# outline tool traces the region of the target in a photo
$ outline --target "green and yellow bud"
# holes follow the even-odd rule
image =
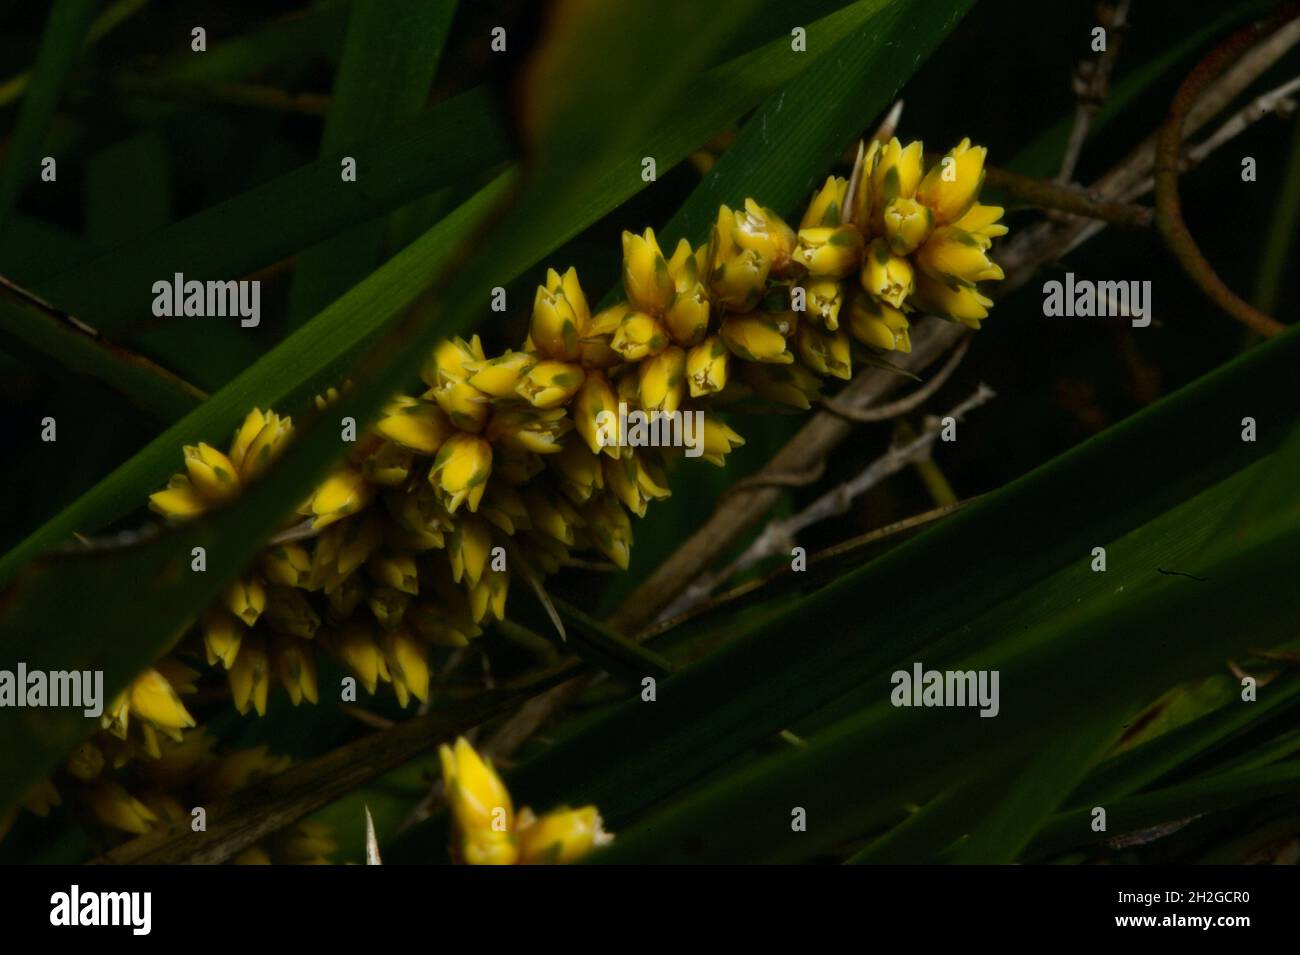
[[[770,263],[771,270],[780,273],[788,266],[796,244],[796,234],[777,214],[770,209],[761,206],[751,198],[746,198],[744,211],[734,212],[732,237],[736,245],[742,249],[755,252]]]
[[[899,199],[912,199],[922,178],[924,170],[923,145],[921,141],[913,141],[904,148],[896,137],[881,147],[872,168],[870,178],[871,200],[871,228],[877,232],[882,230],[882,219],[890,204]]]
[[[183,450],[186,468],[191,484],[205,499],[214,504],[224,503],[236,497],[240,490],[240,480],[234,465],[226,455],[206,443],[195,446],[185,446]]]
[[[630,518],[613,493],[606,492],[593,495],[583,511],[587,532],[595,547],[618,567],[627,570],[633,538]]]
[[[657,354],[667,347],[670,340],[666,330],[661,323],[650,315],[640,311],[626,311],[610,339],[610,348],[626,362],[638,362],[651,355]]]
[[[494,398],[509,398],[514,396],[520,380],[537,362],[537,357],[526,352],[507,351],[504,354],[474,365],[468,383],[478,390]],[[578,349],[575,345],[575,356]]]
[[[454,429],[450,419],[437,403],[400,395],[388,404],[374,429],[383,437],[415,453],[434,455]]]
[[[562,437],[574,426],[562,407],[550,408],[513,407],[500,409],[496,412],[486,433],[488,440],[497,444],[504,449],[512,449],[531,454],[554,454],[560,450]]]
[[[719,392],[726,386],[728,375],[730,353],[720,336],[714,334],[689,350],[686,359],[686,376],[691,398]]]
[[[178,738],[180,729],[196,726],[195,721],[185,708],[172,684],[155,669],[149,668],[130,684],[130,707],[133,715],[150,722],[159,729]]]
[[[792,327],[790,321],[783,321],[773,314],[755,312],[744,315],[727,316],[721,327],[720,336],[730,351],[746,361],[785,364],[793,363],[794,357],[787,347],[787,331]]]
[[[586,806],[576,809],[563,808],[547,813],[524,827],[521,817],[518,864],[568,864],[584,857],[593,849],[610,843],[614,837],[604,831],[601,817],[595,806]]]
[[[549,358],[564,361],[574,361],[579,355],[579,340],[584,333],[590,317],[587,301],[578,281],[576,270],[571,267],[562,277],[555,269],[548,269],[546,284],[538,287],[534,302],[530,331],[530,338],[535,348]]]
[[[800,230],[793,259],[804,267],[809,273],[821,277],[839,279],[849,275],[857,268],[862,258],[863,240],[861,233],[851,224],[834,227],[815,227]]]
[[[446,441],[435,459],[428,476],[429,481],[438,493],[444,506],[451,515],[465,502],[470,511],[476,511],[492,470],[493,452],[488,442],[472,434],[455,434]]]
[[[848,380],[851,376],[851,349],[849,336],[842,330],[830,331],[810,322],[805,322],[800,325],[797,337],[799,353],[804,363],[816,373]]]
[[[923,273],[918,279],[916,303],[924,309],[977,330],[993,304],[992,300],[982,294],[973,286],[950,286]]]
[[[270,546],[262,555],[259,564],[260,571],[269,583],[292,587],[307,587],[311,579],[312,558],[306,548],[300,544],[292,542],[285,542]]]
[[[271,655],[277,678],[288,694],[293,705],[298,706],[304,698],[314,704],[318,702],[317,674],[314,654],[299,641],[282,638],[274,643]]]
[[[971,147],[969,139],[964,139],[926,174],[916,190],[915,198],[934,211],[936,226],[955,224],[965,216],[975,204],[984,180],[984,166],[987,150],[983,147]]]
[[[584,374],[581,365],[549,360],[544,360],[537,363],[522,376],[516,388],[517,394],[538,408],[554,408],[566,404],[582,385]]]
[[[680,347],[672,346],[655,356],[646,359],[638,365],[638,391],[640,407],[647,413],[658,411],[670,413],[678,409],[683,393],[686,362],[686,354]]]
[[[877,238],[867,249],[860,275],[860,284],[865,292],[897,308],[901,308],[904,302],[914,289],[914,271],[908,259],[892,254],[885,240]]]
[[[430,673],[425,646],[405,628],[400,628],[385,636],[384,651],[394,690],[400,706],[406,708],[411,696],[423,703],[429,700]]]
[[[1005,210],[999,206],[983,205],[976,202],[966,214],[955,224],[957,228],[961,229],[976,237],[985,249],[990,248],[992,239],[1004,235],[1008,232],[1008,228],[999,222]]]
[[[981,280],[999,280],[1003,278],[1003,270],[987,257],[987,246],[974,235],[956,227],[948,226],[937,229],[927,242],[917,252],[915,258],[920,269],[930,277],[949,285],[972,285]]]
[[[647,228],[641,237],[626,231],[622,233],[624,287],[629,301],[634,308],[655,315],[662,315],[671,304],[675,293],[674,284],[669,272],[667,263],[652,229]]]
[[[734,238],[735,214],[726,206],[722,206],[712,231],[708,252],[709,266],[708,285],[714,299],[722,308],[734,311],[749,311],[756,307],[761,298],[772,263],[756,250],[741,247]]]
[[[270,668],[264,644],[259,638],[246,637],[228,674],[228,680],[234,705],[240,714],[246,714],[251,707],[261,716],[265,715],[269,688],[269,678]]]
[[[930,237],[933,226],[933,214],[930,209],[913,199],[900,197],[890,202],[883,212],[883,233],[891,251],[897,255],[906,256],[924,243]]]
[[[848,180],[842,177],[830,176],[814,196],[800,221],[799,230],[822,227],[835,227],[843,224],[848,187]]]
[[[849,317],[849,331],[862,344],[881,350],[907,353],[911,350],[908,319],[901,310],[863,294],[856,294],[851,302]]]
[[[744,439],[736,432],[715,416],[706,415],[703,424],[703,448],[702,459],[720,467],[725,465],[725,456],[737,447],[745,445]]]
[[[237,579],[230,584],[224,595],[225,606],[246,626],[252,627],[259,619],[266,606],[267,594],[265,586],[256,575]]]
[[[470,864],[513,864],[518,856],[513,834],[515,820],[513,804],[509,793],[490,763],[482,759],[462,736],[453,747],[443,744],[439,750],[444,787],[452,814],[455,830],[455,847],[464,861]]]
[[[300,512],[312,518],[314,528],[318,530],[361,510],[369,503],[374,490],[360,472],[350,468],[341,468],[333,473],[317,488],[309,501]]]

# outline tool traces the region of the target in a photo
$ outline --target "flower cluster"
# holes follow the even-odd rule
[[[624,569],[631,558],[632,518],[644,516],[651,501],[666,498],[682,448],[632,447],[620,430],[619,407],[650,416],[702,411],[702,457],[719,467],[743,439],[714,412],[720,400],[748,397],[808,409],[826,378],[850,378],[855,352],[909,351],[909,315],[923,311],[977,327],[991,304],[977,284],[1003,275],[987,255],[1004,210],[978,203],[986,151],[964,140],[926,172],[921,144],[892,141],[864,146],[850,178],[831,176],[815,194],[796,229],[750,198],[741,210],[721,207],[705,246],[682,241],[666,256],[653,231],[623,234],[623,301],[593,313],[575,270],[549,270],[533,301],[528,336],[519,349],[488,356],[478,336],[439,343],[422,367],[423,393],[394,397],[370,429],[350,444],[347,458],[307,498],[250,568],[197,620],[196,637],[209,664],[226,670],[231,697],[239,712],[265,713],[272,683],[282,686],[292,704],[318,700],[317,648],[341,662],[369,693],[389,683],[401,705],[429,699],[434,651],[465,646],[505,612],[511,577],[553,574],[578,551],[594,551]],[[272,463],[293,436],[291,419],[254,409],[224,451],[205,443],[184,447],[184,470],[150,498],[151,507],[171,521],[189,520],[235,498]],[[195,675],[172,661],[147,672],[105,713],[105,732],[119,748],[157,760],[161,737],[176,740],[195,723],[176,695]],[[508,845],[470,833],[463,855],[529,854],[521,813]],[[338,396],[333,391],[316,399],[322,410]]]

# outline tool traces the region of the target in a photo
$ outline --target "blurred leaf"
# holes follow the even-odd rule
[[[66,78],[81,51],[90,22],[98,7],[98,0],[54,0],[41,42],[31,79],[26,89],[0,173],[0,235],[4,232],[5,222],[24,187],[39,180],[42,144]]]
[[[321,145],[322,157],[336,156],[351,145],[375,135],[417,113],[425,103],[456,8],[455,0],[391,0],[383,4],[353,4]],[[302,252],[295,266],[288,313],[288,328],[295,328],[370,272],[382,255],[387,223],[383,218],[371,220]],[[358,168],[358,178],[368,181],[372,171]]]

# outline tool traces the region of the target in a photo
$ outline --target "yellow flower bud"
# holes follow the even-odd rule
[[[608,844],[614,837],[604,831],[600,815],[595,806],[586,806],[576,809],[561,809],[545,814],[519,832],[519,864],[568,864],[585,856],[594,848]]]
[[[185,708],[174,688],[156,669],[149,668],[134,680],[130,687],[130,707],[134,715],[151,722],[160,729],[174,733],[180,729],[196,725],[195,721]]]
[[[621,569],[626,570],[629,564],[631,547],[633,539],[629,515],[611,493],[594,494],[583,511],[588,534],[596,548]]]
[[[398,396],[387,406],[374,429],[382,436],[408,450],[421,454],[434,455],[452,431],[453,427],[448,415],[437,404],[407,396]]]
[[[517,529],[527,528],[528,524],[527,511],[517,488],[502,481],[490,482],[480,507],[479,513],[495,526],[508,535],[513,535]],[[551,457],[552,461],[564,455],[560,452]],[[569,442],[567,438],[561,444],[567,448]]]
[[[468,383],[479,391],[496,398],[506,398],[513,397],[520,379],[538,362],[536,356],[523,352],[508,351],[502,355],[474,365]]]
[[[551,454],[560,451],[562,437],[572,428],[572,423],[567,417],[563,407],[545,409],[525,407],[499,409],[495,414],[486,433],[488,440],[508,450],[512,449],[534,454]]]
[[[655,356],[646,359],[638,365],[639,401],[641,408],[647,412],[659,411],[670,413],[677,410],[682,397],[686,359],[685,353],[680,347],[672,346]]]
[[[317,671],[313,653],[297,640],[282,639],[275,642],[272,651],[272,657],[277,677],[288,694],[293,705],[298,706],[304,698],[314,704],[318,702]]]
[[[576,541],[576,532],[585,523],[581,515],[564,499],[553,494],[548,494],[530,485],[523,490],[522,495],[529,512],[530,521],[532,528],[567,546],[573,546]],[[607,463],[614,459],[606,459]]]
[[[562,451],[549,460],[559,480],[562,492],[576,504],[585,503],[593,494],[604,486],[600,457],[590,451],[581,436],[575,435],[565,441]]]
[[[148,807],[116,782],[103,779],[85,792],[84,799],[87,806],[98,821],[109,828],[138,835],[146,833],[159,819]]]
[[[623,278],[626,294],[633,307],[653,315],[660,315],[671,305],[675,292],[666,261],[656,239],[652,229],[647,228],[641,237],[626,231],[622,233],[623,255]]]
[[[627,303],[621,303],[604,310],[592,318],[587,327],[585,335],[579,340],[579,360],[584,368],[609,368],[622,362],[622,357],[611,348],[612,337],[628,308]]]
[[[814,196],[800,222],[799,230],[820,227],[835,227],[842,224],[844,215],[848,186],[847,178],[830,176]]]
[[[723,321],[720,332],[721,338],[732,352],[746,361],[785,364],[793,362],[794,356],[787,348],[786,333],[794,328],[790,319],[783,320],[772,314],[755,312],[744,315],[730,316]]]
[[[639,517],[645,516],[650,495],[645,493],[639,482],[637,459],[635,452],[631,452],[624,457],[603,459],[604,484],[630,512]]]
[[[478,582],[487,566],[492,546],[490,526],[486,521],[475,517],[464,517],[457,521],[448,538],[448,555],[453,579],[471,586]]]
[[[240,481],[234,465],[226,455],[206,443],[183,447],[186,467],[191,483],[202,496],[213,503],[220,503],[233,499],[240,492]]]
[[[950,286],[943,282],[931,278],[923,273],[918,278],[916,301],[919,307],[977,330],[982,320],[987,317],[989,308],[993,305],[992,300],[982,294],[974,286]]]
[[[870,294],[896,308],[901,308],[904,301],[914,288],[914,275],[912,267],[907,259],[893,254],[884,239],[875,239],[867,249],[860,276],[861,287]]]
[[[708,284],[715,301],[724,308],[734,311],[749,311],[756,307],[761,298],[772,262],[754,249],[745,249],[738,245],[734,237],[735,214],[726,206],[722,206],[712,231],[708,250],[709,266]]]
[[[578,282],[576,270],[571,267],[562,278],[554,269],[548,269],[546,284],[537,288],[530,327],[530,338],[535,348],[543,354],[556,360],[571,361],[579,357],[578,344],[590,319],[587,301]]]
[[[754,251],[771,264],[771,269],[780,272],[788,265],[795,246],[796,238],[795,232],[772,210],[760,206],[752,199],[746,199],[744,211],[734,213],[733,240],[741,249]]]
[[[273,545],[263,552],[259,566],[263,576],[271,583],[292,587],[305,587],[309,583],[312,560],[306,548],[294,542],[286,542]]]
[[[805,322],[800,325],[797,338],[799,353],[805,364],[820,375],[828,375],[846,380],[851,377],[850,339],[844,331],[830,331],[810,322]]]
[[[514,810],[510,794],[489,762],[482,759],[462,736],[453,747],[444,744],[439,747],[444,786],[465,861],[475,864],[513,864],[517,853],[513,842]]]
[[[400,628],[386,636],[384,643],[385,654],[394,689],[399,705],[405,708],[412,696],[421,702],[427,702],[429,696],[430,674],[425,646],[406,629]]]
[[[915,258],[920,269],[930,277],[950,285],[971,285],[980,280],[999,280],[1003,278],[1003,270],[988,258],[985,246],[973,235],[955,227],[948,226],[937,229],[927,242],[918,250]]]
[[[933,215],[930,209],[913,199],[900,197],[890,202],[883,212],[883,226],[884,236],[892,252],[897,255],[904,256],[909,254],[929,238],[933,225]]]
[[[971,147],[969,139],[964,139],[926,174],[916,190],[915,198],[933,210],[937,226],[953,224],[963,218],[976,202],[984,180],[984,166],[987,150],[983,147]]]
[[[233,581],[225,592],[224,601],[227,608],[246,626],[253,626],[258,620],[266,605],[267,595],[266,590],[260,579],[255,576],[251,576]]]
[[[637,311],[627,311],[620,321],[610,340],[610,348],[628,362],[638,362],[648,356],[659,353],[669,345],[669,338],[666,331],[660,322],[646,313]]]
[[[509,575],[505,572],[488,572],[477,584],[472,587],[469,596],[471,612],[476,622],[504,619],[506,602],[509,588]]]
[[[239,713],[246,714],[250,707],[254,708],[259,716],[265,715],[269,685],[269,663],[264,645],[260,639],[246,638],[229,672],[228,677],[233,702]]]
[[[492,470],[492,447],[488,442],[469,434],[456,434],[449,438],[440,450],[429,473],[429,481],[440,494],[442,502],[448,511],[453,515],[462,503],[467,503],[470,511],[476,511]]]
[[[727,382],[730,353],[720,336],[714,335],[692,348],[687,355],[686,364],[686,372],[691,398],[719,392],[725,387]]]
[[[741,436],[714,416],[706,415],[704,419],[703,450],[702,459],[720,467],[725,465],[725,456],[737,447],[743,446],[745,442]]]
[[[170,479],[168,489],[150,494],[149,500],[151,509],[171,520],[185,520],[202,514],[208,506],[208,501],[192,484],[188,478],[182,475],[175,475]]]
[[[440,341],[421,369],[421,377],[430,388],[437,388],[450,382],[462,382],[467,380],[472,373],[471,369],[486,359],[479,337],[475,334],[468,342],[460,338]]]
[[[873,200],[872,177],[881,152],[882,145],[879,140],[873,139],[867,143],[863,154],[863,158],[853,190],[852,203],[852,222],[867,238],[872,235]]]
[[[880,350],[910,352],[909,322],[902,311],[888,304],[860,293],[854,296],[849,312],[849,328],[852,335],[863,344]]]
[[[965,231],[976,237],[985,249],[989,248],[992,239],[1004,235],[1008,232],[1008,228],[999,222],[1005,210],[999,206],[983,205],[976,202],[966,214],[955,223],[956,227]]]
[[[351,622],[334,635],[331,645],[342,661],[355,675],[369,694],[373,694],[380,679],[388,681],[390,676],[384,656],[372,630],[368,625]]]
[[[584,373],[580,365],[548,360],[537,362],[521,379],[516,388],[516,393],[537,408],[553,408],[567,403],[582,385]]]
[[[904,148],[896,137],[881,147],[871,172],[870,182],[871,194],[871,227],[878,232],[882,229],[882,218],[889,205],[896,200],[913,198],[924,171],[923,146],[922,141],[913,141]]]
[[[836,279],[849,275],[857,268],[862,256],[863,241],[861,233],[853,225],[801,229],[798,235],[798,243],[793,259],[814,275]]]
[[[481,431],[487,421],[491,411],[489,397],[466,381],[449,381],[441,386],[426,393],[426,397],[432,397],[456,427],[464,431],[473,432]]]
[[[367,561],[367,570],[372,579],[378,583],[412,595],[418,594],[418,572],[414,557],[408,554],[377,553]]]
[[[808,411],[812,402],[821,399],[822,380],[802,364],[778,365],[746,363],[741,368],[742,381],[757,395],[767,400]]]
[[[284,417],[268,412],[264,417],[263,425],[250,439],[242,455],[237,458],[232,454],[232,461],[238,468],[242,481],[246,484],[262,474],[285,448],[292,433],[292,420],[288,417]],[[240,430],[237,441],[244,437],[244,429]]]
[[[313,527],[319,529],[361,510],[370,500],[373,490],[360,472],[349,468],[342,468],[329,476],[316,490],[308,503],[301,512],[313,517]]]

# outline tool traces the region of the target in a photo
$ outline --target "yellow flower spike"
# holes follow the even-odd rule
[[[418,573],[414,557],[409,554],[390,554],[380,553],[371,557],[367,563],[367,570],[373,580],[381,584],[392,587],[399,591],[413,595],[418,594]]]
[[[837,279],[850,275],[858,266],[862,258],[863,240],[861,233],[852,225],[843,225],[836,227],[821,227],[801,229],[798,235],[798,243],[794,253],[794,260],[815,276]]]
[[[881,147],[870,176],[872,228],[878,232],[881,228],[881,219],[890,204],[899,199],[912,199],[921,181],[924,170],[923,145],[921,141],[913,141],[904,148],[895,136]]]
[[[449,536],[447,552],[454,580],[471,587],[478,582],[487,567],[492,545],[490,525],[482,518],[466,517],[459,520]]]
[[[303,592],[295,589],[277,586],[269,589],[266,609],[262,617],[263,622],[275,631],[304,639],[311,639],[315,634],[320,624],[320,618]]]
[[[406,629],[400,628],[385,636],[384,647],[387,664],[399,705],[405,709],[411,696],[422,702],[427,702],[429,697],[430,675],[426,647]]]
[[[1003,278],[1003,270],[988,258],[985,246],[973,235],[958,228],[949,226],[937,229],[927,242],[917,251],[915,258],[920,269],[930,277],[950,285],[972,285],[981,280],[999,280]]]
[[[906,256],[923,244],[930,237],[933,227],[933,213],[929,208],[910,198],[899,198],[890,202],[884,211],[882,227],[885,239],[894,255]]]
[[[453,427],[447,414],[435,403],[406,396],[398,396],[385,409],[375,428],[376,432],[388,440],[418,454],[433,455],[452,432]]]
[[[246,714],[251,706],[260,717],[265,715],[269,685],[269,663],[264,645],[260,639],[246,638],[228,674],[228,679],[234,705],[240,714]]]
[[[614,837],[604,831],[601,817],[595,806],[585,806],[577,809],[562,808],[545,814],[526,827],[521,826],[519,836],[519,864],[569,864],[585,856],[594,848],[609,844]]]
[[[720,335],[714,335],[692,348],[688,353],[686,359],[686,374],[690,396],[695,397],[720,392],[727,384],[730,354]]]
[[[746,361],[785,364],[793,363],[794,357],[788,349],[786,335],[789,325],[767,313],[751,313],[744,315],[728,316],[723,322],[720,332],[721,338],[730,351]]]
[[[875,300],[864,294],[859,293],[854,298],[850,308],[849,329],[854,338],[863,344],[880,350],[910,352],[909,322],[902,311],[886,303]]]
[[[686,353],[679,347],[671,346],[659,354],[642,361],[638,366],[639,404],[646,413],[658,411],[669,413],[677,410],[683,394],[686,359]]]
[[[744,210],[734,213],[733,240],[740,248],[757,253],[771,264],[771,271],[780,273],[789,265],[796,243],[796,233],[774,211],[761,206],[751,198],[746,198]]]
[[[626,570],[630,561],[630,552],[633,540],[632,528],[629,516],[615,496],[608,492],[594,495],[582,511],[588,534],[597,549],[622,570]]]
[[[313,527],[318,530],[359,511],[370,501],[373,491],[360,472],[350,468],[341,468],[333,473],[318,486],[304,511],[313,519]]]
[[[565,441],[562,451],[549,460],[558,478],[561,491],[576,504],[585,503],[593,494],[604,486],[601,457],[590,452],[581,438],[576,435]]]
[[[237,579],[230,584],[224,595],[225,606],[246,626],[252,626],[256,623],[266,606],[267,595],[265,587],[260,579],[254,575],[245,578]]]
[[[438,388],[450,382],[464,382],[470,377],[472,368],[486,359],[479,337],[475,334],[468,342],[461,338],[441,340],[424,364],[420,373],[422,379],[431,388]]]
[[[293,542],[285,542],[271,546],[260,556],[259,569],[268,582],[290,587],[306,587],[310,579],[311,571],[311,555],[303,545]]]
[[[802,410],[808,410],[814,401],[820,400],[822,380],[802,364],[778,365],[746,363],[741,366],[741,380],[761,398]]]
[[[566,404],[583,384],[584,372],[580,365],[557,361],[545,360],[537,363],[521,378],[516,387],[516,393],[535,407],[542,408],[553,408]]]
[[[562,278],[556,270],[548,269],[545,285],[539,286],[536,292],[530,326],[530,338],[535,348],[549,358],[571,362],[579,356],[579,342],[590,319],[587,303],[578,281],[575,269],[570,268]]]
[[[709,263],[708,284],[714,300],[725,309],[744,312],[754,309],[760,300],[772,263],[755,250],[741,248],[733,238],[735,215],[727,206],[722,206],[712,231],[708,252]]]
[[[937,226],[954,224],[966,215],[976,202],[984,180],[984,167],[987,151],[984,147],[971,147],[969,139],[964,139],[926,173],[915,193],[916,199],[933,210]]]
[[[213,503],[223,503],[236,497],[240,490],[240,481],[234,465],[226,455],[206,443],[183,447],[186,468],[192,485],[204,498]]]
[[[836,227],[843,223],[845,204],[849,182],[843,177],[830,176],[814,196],[800,222],[799,230],[820,227]]]
[[[79,745],[69,756],[64,764],[65,771],[74,778],[82,782],[89,782],[99,776],[105,767],[106,761],[103,751],[92,743],[86,742]]]
[[[899,309],[915,287],[914,270],[907,259],[893,254],[884,239],[875,239],[867,249],[860,276],[862,290]]]
[[[450,381],[427,393],[425,397],[432,397],[457,428],[469,432],[480,432],[488,420],[491,410],[490,397],[465,381]]]
[[[537,357],[526,352],[507,351],[502,355],[475,364],[468,382],[474,388],[494,398],[508,398],[514,396],[520,380],[537,362]],[[575,346],[575,358],[577,350]]]
[[[842,330],[830,331],[808,321],[800,325],[797,339],[800,356],[805,364],[818,374],[831,376],[846,380],[851,377],[850,337]]]
[[[287,639],[282,639],[275,642],[272,649],[272,659],[277,677],[289,696],[292,704],[296,707],[305,699],[314,704],[318,702],[317,671],[313,652],[298,641]]]
[[[915,301],[920,307],[978,330],[981,322],[988,314],[988,310],[993,304],[992,300],[980,293],[976,287],[961,286],[953,287],[923,274],[918,277]]]
[[[618,459],[605,458],[603,462],[604,481],[607,487],[629,511],[639,517],[645,517],[649,500],[640,487],[635,452]]]
[[[510,794],[489,762],[482,759],[468,742],[462,737],[457,739],[454,748],[443,743],[439,750],[444,785],[462,852],[471,864],[512,864],[517,854],[513,843],[514,809]]]
[[[158,821],[157,816],[143,803],[132,795],[118,783],[105,779],[88,789],[84,795],[85,804],[100,823],[110,828],[140,836],[149,831],[151,825]]]
[[[702,459],[717,466],[725,466],[725,458],[731,451],[745,443],[741,436],[714,416],[706,416],[704,420],[703,449]]]
[[[622,233],[623,259],[623,279],[625,291],[630,302],[634,308],[655,315],[661,315],[672,303],[675,291],[666,261],[652,229],[647,228],[641,237],[626,231]]]
[[[442,447],[429,470],[429,482],[442,496],[442,503],[449,513],[456,513],[462,504],[468,504],[470,511],[477,511],[491,473],[491,444],[471,434],[453,434]]]
[[[626,362],[638,362],[649,356],[659,353],[668,346],[670,340],[666,330],[660,322],[646,313],[637,311],[626,311],[610,339],[610,348]]]
[[[188,478],[177,474],[171,480],[167,489],[151,494],[149,498],[150,508],[164,517],[173,520],[184,520],[201,514],[208,508],[208,501],[191,483]]]
[[[965,231],[976,237],[984,248],[989,248],[992,239],[1007,234],[1009,228],[999,222],[1005,210],[999,206],[983,205],[976,202],[966,214],[955,223],[956,227]]]
[[[266,413],[263,425],[251,439],[244,453],[238,463],[240,477],[245,484],[257,478],[274,461],[287,445],[292,433],[292,420],[288,417],[281,417],[273,413]]]
[[[585,523],[582,517],[565,499],[530,486],[525,488],[522,493],[525,503],[528,508],[533,529],[554,539],[568,546],[573,546],[576,541],[575,531]],[[605,463],[607,468],[615,460],[606,458]]]
[[[511,449],[525,453],[529,456],[558,453],[563,436],[574,426],[562,407],[542,409],[528,407],[500,408],[494,415],[486,434],[487,440],[507,450]]]
[[[134,680],[130,687],[130,704],[133,715],[149,721],[159,728],[170,733],[196,725],[195,721],[185,708],[176,691],[163,675],[151,667]]]
[[[882,145],[879,140],[873,139],[866,144],[857,180],[854,184],[852,200],[852,223],[869,239],[872,235],[873,204],[872,187],[872,177],[881,152]]]
[[[367,692],[373,695],[381,678],[387,683],[390,677],[381,648],[372,630],[366,624],[350,623],[335,634],[331,642],[340,659],[355,675]]]

